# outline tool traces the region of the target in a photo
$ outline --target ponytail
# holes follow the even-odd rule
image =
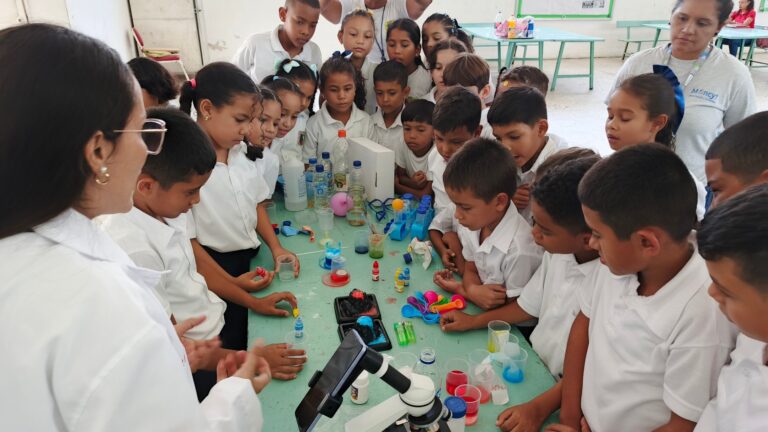
[[[199,71],[194,79],[185,82],[181,88],[179,101],[180,109],[189,115],[193,106],[198,111],[200,101],[207,99],[215,106],[219,107],[229,104],[237,94],[247,94],[259,98],[257,86],[247,74],[233,64],[225,62],[215,62],[207,65]]]

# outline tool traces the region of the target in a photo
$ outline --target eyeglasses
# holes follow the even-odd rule
[[[148,154],[152,155],[156,155],[160,153],[166,131],[166,124],[163,120],[151,118],[145,119],[145,121],[141,130],[114,130],[115,133],[133,132],[140,133],[142,139],[146,145]]]

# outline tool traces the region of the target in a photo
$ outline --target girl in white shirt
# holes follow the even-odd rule
[[[344,50],[353,52],[350,60],[355,67],[362,76],[364,82],[366,98],[365,110],[369,115],[373,115],[376,110],[376,97],[374,87],[373,73],[377,64],[368,59],[368,55],[371,51],[373,46],[374,28],[375,27],[372,15],[367,11],[363,9],[356,9],[348,14],[342,19],[341,28],[338,33],[339,42],[343,45]]]
[[[422,49],[430,70],[435,64],[432,60],[434,55],[433,51],[439,42],[447,40],[451,40],[461,42],[466,48],[467,52],[474,53],[472,41],[468,34],[461,29],[456,19],[451,18],[450,15],[442,13],[432,13],[424,22],[421,29],[422,39]]]
[[[318,85],[317,82],[318,69],[314,64],[310,65],[300,61],[285,59],[277,68],[275,76],[286,78],[297,85],[302,95],[299,114],[297,115],[296,124],[284,137],[275,139],[275,145],[283,155],[283,160],[296,155],[300,158],[302,157],[304,145],[306,142],[306,131],[309,118],[315,114],[313,107]]]
[[[3,333],[0,367],[11,372],[0,376],[0,430],[35,430],[58,431],[85,430],[261,430],[262,414],[256,394],[269,382],[270,372],[265,362],[251,353],[235,374],[219,382],[201,405],[197,400],[184,346],[152,290],[161,275],[156,272],[136,267],[124,252],[91,221],[97,216],[130,211],[136,182],[148,151],[160,152],[164,133],[160,123],[146,121],[139,85],[114,51],[99,41],[61,27],[45,24],[33,24],[4,29],[0,35],[0,84],[0,177],[7,185],[24,178],[23,187],[11,188],[0,196],[0,208],[14,210],[0,212],[0,325],[12,330]],[[52,94],[58,95],[42,108],[36,102]],[[228,368],[221,364],[220,378],[226,378]],[[40,127],[39,116],[44,114],[47,127]],[[155,131],[140,133],[151,126]]]
[[[301,151],[298,145],[289,145],[286,139],[292,132],[298,123],[298,119],[301,114],[302,108],[302,100],[304,96],[300,89],[294,82],[289,79],[273,75],[265,79],[262,83],[263,86],[273,91],[280,103],[281,107],[280,120],[277,126],[276,136],[272,139],[271,144],[265,151],[265,155],[274,154],[278,160],[279,168],[287,161],[293,158],[301,160]]]
[[[260,114],[262,106],[257,86],[245,73],[230,63],[216,62],[206,66],[199,71],[195,79],[184,83],[181,92],[180,105],[182,110],[189,113],[193,105],[198,113],[197,121],[213,143],[217,158],[217,163],[208,181],[201,190],[200,202],[193,207],[190,213],[190,233],[200,273],[207,277],[215,277],[219,270],[211,260],[215,261],[224,271],[236,277],[250,270],[250,263],[259,251],[262,240],[267,244],[275,261],[283,255],[294,255],[281,245],[274,232],[263,202],[268,196],[268,187],[254,164],[255,156],[249,157],[247,146],[242,142],[248,132],[253,117]],[[232,328],[241,332],[222,336],[236,349],[247,346],[247,308],[243,305],[228,301],[224,322],[233,323]],[[295,274],[299,271],[297,258]]]
[[[408,86],[411,89],[410,96],[418,99],[429,93],[432,87],[432,78],[422,61],[421,56],[421,36],[419,26],[413,20],[406,18],[402,18],[390,23],[387,28],[387,51],[389,59],[397,61],[406,66],[409,75],[408,82]]]
[[[439,42],[434,46],[427,58],[431,66],[430,73],[435,86],[423,98],[436,104],[436,100],[440,97],[446,88],[443,78],[443,71],[446,66],[462,53],[468,52],[466,45],[455,39],[447,39]]]
[[[282,113],[282,105],[276,94],[268,88],[260,88],[260,94],[262,102],[260,114],[255,116],[251,122],[251,126],[245,138],[248,145],[253,147],[257,150],[256,154],[260,153],[260,156],[255,155],[254,163],[261,174],[269,189],[267,198],[272,199],[280,169],[280,162],[276,153],[272,151],[271,147],[273,140],[277,135]]]

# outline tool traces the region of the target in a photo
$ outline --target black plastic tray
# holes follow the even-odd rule
[[[380,319],[376,319],[372,322],[374,323],[374,328],[383,332],[385,339],[385,343],[381,343],[372,345],[367,345],[371,348],[379,352],[388,350],[392,349],[392,344],[385,327],[383,323]],[[348,323],[339,324],[338,329],[338,333],[341,341],[343,340],[347,332],[354,328],[354,322]]]
[[[334,299],[334,309],[336,320],[338,324],[350,323],[354,323],[359,317],[364,315],[350,316],[346,315],[342,315],[340,308],[340,302],[348,298],[348,296],[344,296],[342,297],[338,297]],[[366,293],[367,298],[371,299],[375,308],[377,309],[377,313],[373,315],[365,315],[366,316],[370,316],[373,320],[381,319],[381,310],[378,304],[375,294],[370,294]]]

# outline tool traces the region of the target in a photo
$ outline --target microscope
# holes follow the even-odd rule
[[[342,396],[359,374],[364,370],[379,378],[397,391],[398,393],[376,406],[347,422],[345,426],[345,432],[450,432],[446,422],[451,415],[435,395],[434,383],[427,377],[416,374],[406,377],[388,363],[388,359],[366,345],[358,333],[353,329],[347,334],[322,371],[316,371],[309,383],[309,390],[295,411],[296,419],[301,432],[312,431],[322,415],[332,419],[342,402]]]

